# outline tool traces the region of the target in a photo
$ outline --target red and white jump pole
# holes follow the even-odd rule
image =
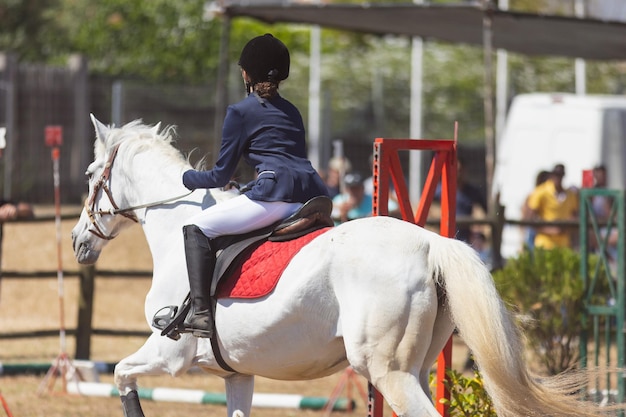
[[[45,131],[45,144],[51,148],[51,156],[53,164],[54,197],[55,203],[55,217],[57,248],[57,272],[60,328],[59,326],[60,346],[60,353],[54,361],[39,387],[38,394],[42,394],[46,387],[48,392],[52,391],[57,374],[60,374],[62,379],[62,393],[67,393],[67,384],[66,375],[73,365],[72,365],[67,353],[64,302],[64,282],[62,261],[61,218],[60,183],[60,171],[59,167],[60,157],[60,147],[62,144],[62,126],[46,126]]]

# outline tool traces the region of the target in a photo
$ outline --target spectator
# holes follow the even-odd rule
[[[0,200],[0,223],[12,220],[33,218],[33,214],[34,216],[32,207],[29,203],[21,202],[16,202],[4,200]]]
[[[342,192],[342,180],[346,174],[351,171],[351,163],[347,158],[339,157],[332,157],[329,162],[325,177],[325,181],[327,186],[329,195],[331,199],[333,198]]]
[[[526,229],[525,245],[531,252],[534,248],[534,243],[537,232],[535,227],[529,226]],[[526,199],[522,208],[522,220],[532,220],[534,216],[531,209],[528,206],[528,201],[529,195]],[[535,181],[535,188],[544,183],[550,177],[550,172],[545,170],[541,170],[537,175]]]
[[[348,173],[344,178],[345,192],[337,195],[333,199],[333,207],[332,216],[336,223],[340,223],[358,218],[371,216],[372,212],[372,196],[365,193],[364,186],[364,179],[361,173]]]
[[[3,223],[7,221],[32,218],[34,215],[32,205],[28,203],[0,199],[0,223]],[[0,136],[0,159],[3,155],[4,147],[6,144],[4,136],[4,131]]]
[[[480,258],[487,266],[487,267],[491,268],[491,249],[488,241],[486,236],[483,232],[477,231],[473,231],[470,236],[470,244],[478,254]]]
[[[611,227],[605,226],[600,229],[600,237],[607,240],[605,250],[609,260],[612,265],[616,264],[618,252],[617,250],[618,236],[618,231],[616,222],[616,218],[613,218]],[[592,210],[597,221],[603,225],[610,221],[611,209],[614,203],[611,197],[603,195],[595,195],[592,200]],[[599,165],[593,168],[594,189],[605,189],[607,185],[607,173],[605,165]],[[595,246],[598,247],[598,241]]]
[[[599,220],[606,220],[609,216],[612,203],[608,197],[604,196],[594,196],[592,203],[593,212]],[[603,165],[599,165],[593,168],[593,188],[598,189],[605,189],[607,185],[607,176],[606,167]]]
[[[578,194],[576,190],[564,188],[562,182],[565,175],[565,168],[563,164],[556,164],[552,170],[548,179],[534,190],[528,198],[527,203],[532,219],[540,220],[549,222],[552,221],[575,220],[578,213]],[[539,247],[547,249],[558,247],[572,247],[571,233],[567,228],[559,225],[547,225],[538,228],[534,243],[535,247]]]

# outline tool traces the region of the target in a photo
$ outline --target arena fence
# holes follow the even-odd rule
[[[79,279],[79,297],[76,328],[66,329],[66,335],[75,337],[75,359],[90,359],[91,342],[92,336],[133,336],[148,337],[150,333],[148,329],[128,330],[104,328],[94,328],[92,324],[95,281],[97,278],[118,277],[122,276],[131,279],[150,279],[153,271],[127,270],[98,270],[95,265],[89,266],[80,266],[78,270],[69,270],[63,269],[63,278]],[[57,278],[59,270],[22,271],[13,270],[1,270],[0,278],[25,279],[44,279]],[[7,332],[0,332],[0,339],[21,339],[59,336],[59,329],[40,329],[34,330]],[[55,215],[42,215],[32,219],[14,221],[18,223],[46,222],[55,223]],[[79,213],[61,215],[61,220],[75,220],[79,219]],[[0,222],[0,260],[1,258],[2,241],[4,229]]]

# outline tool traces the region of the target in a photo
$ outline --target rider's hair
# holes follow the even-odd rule
[[[265,82],[259,82],[253,85],[253,89],[256,94],[260,97],[264,99],[269,99],[277,95],[279,86],[277,82],[272,82],[269,81]]]

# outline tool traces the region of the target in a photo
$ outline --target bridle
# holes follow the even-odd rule
[[[92,194],[85,200],[84,208],[94,229],[89,229],[89,232],[104,240],[112,240],[118,235],[106,234],[103,227],[99,223],[97,216],[109,215],[113,216],[119,214],[135,222],[139,222],[134,212],[135,210],[152,207],[172,202],[183,198],[191,194],[194,191],[190,191],[182,195],[154,202],[124,208],[120,208],[115,202],[111,191],[108,184],[110,177],[112,166],[120,146],[119,142],[113,149],[101,175],[94,185]],[[111,204],[112,208],[108,210],[100,210],[96,209],[96,198],[101,191],[106,194]]]

